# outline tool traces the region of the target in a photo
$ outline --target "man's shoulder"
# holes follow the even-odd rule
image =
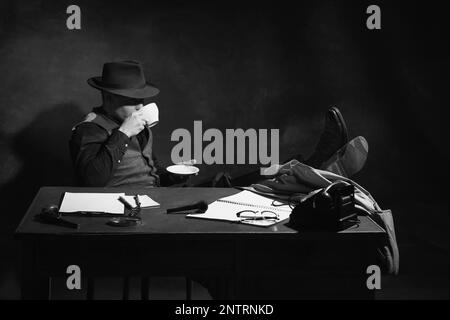
[[[98,113],[96,112],[96,108],[93,109],[93,110],[84,116],[82,120],[77,123],[72,127],[72,131],[76,130],[80,125],[87,123],[94,123],[96,122],[95,119],[98,118]]]
[[[106,134],[108,133],[106,129],[94,122],[81,122],[77,124],[72,128],[73,133],[80,132],[103,132]]]
[[[93,137],[102,138],[108,136],[108,132],[103,126],[99,125],[97,119],[98,115],[94,112],[90,112],[85,116],[83,120],[74,125],[72,129],[72,135],[75,137]]]
[[[100,126],[94,123],[90,122],[82,122],[75,127],[72,131],[72,139],[82,141],[95,141],[104,140],[108,138],[108,132]]]
[[[119,128],[119,124],[109,118],[109,117],[105,116],[104,112],[101,107],[95,108],[89,113],[85,116],[83,120],[76,124],[72,129],[74,132],[77,128],[81,126],[86,127],[86,123],[92,124],[107,132],[110,136],[112,134],[113,130]],[[89,126],[92,128],[94,126]]]

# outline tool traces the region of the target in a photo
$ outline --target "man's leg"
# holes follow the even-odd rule
[[[348,136],[347,127],[343,117],[339,110],[335,107],[331,107],[327,112],[325,116],[325,124],[317,145],[314,152],[309,158],[305,160],[302,155],[298,154],[283,162],[286,163],[295,159],[299,161],[315,168],[318,168],[348,142]],[[260,175],[260,170],[258,170],[232,179],[232,184],[235,186],[247,186],[267,178],[267,177]]]
[[[346,124],[344,119],[338,108],[334,107],[327,110],[325,117],[325,124],[317,145],[314,152],[306,161],[300,153],[284,161],[284,164],[294,159],[315,168],[322,168],[324,163],[328,163],[327,167],[331,165],[333,161],[329,161],[333,156],[345,154],[346,149],[344,149],[348,141],[348,133]],[[234,178],[230,181],[233,186],[248,186],[257,182],[268,178],[268,177],[260,175],[260,169]],[[343,158],[335,158],[338,159],[343,159],[344,162],[353,162],[352,153],[350,153]],[[334,172],[334,166],[332,166],[330,171],[339,174],[339,172]],[[364,165],[365,160],[361,163]],[[348,167],[348,165],[344,165],[344,167]],[[358,172],[362,166],[357,170]]]
[[[360,136],[353,139],[345,145],[339,150],[327,161],[321,165],[320,169],[332,172],[340,175],[346,177],[351,177],[362,169],[367,159],[368,153],[368,144],[365,138]]]

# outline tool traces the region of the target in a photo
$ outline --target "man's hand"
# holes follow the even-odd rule
[[[145,128],[146,122],[144,119],[143,112],[141,111],[135,111],[137,112],[133,112],[130,116],[126,118],[120,127],[119,130],[125,134],[130,138],[138,134]]]

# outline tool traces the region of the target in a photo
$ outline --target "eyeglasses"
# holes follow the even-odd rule
[[[279,220],[279,216],[278,214],[274,212],[269,210],[260,211],[246,210],[242,210],[244,211],[237,212],[236,215],[239,218],[241,218],[241,221],[265,220],[270,220],[275,221]]]

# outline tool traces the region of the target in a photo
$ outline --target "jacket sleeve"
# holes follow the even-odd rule
[[[69,144],[71,153],[72,160],[77,178],[82,186],[100,187],[104,187],[107,183],[116,169],[127,149],[130,140],[127,135],[115,128],[109,136],[107,131],[93,123],[86,122],[79,125],[74,130]]]

